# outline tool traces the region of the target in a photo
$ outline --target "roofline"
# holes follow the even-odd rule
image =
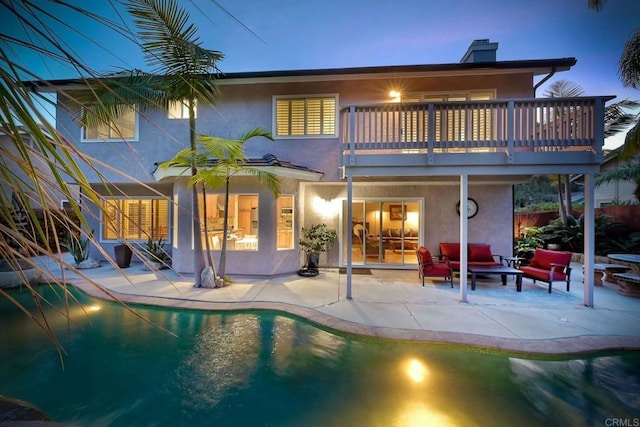
[[[251,167],[253,168],[268,172],[283,178],[291,178],[299,180],[318,182],[322,177],[323,173],[310,170],[303,170],[277,165],[259,165]],[[156,181],[160,182],[179,177],[189,177],[190,169],[187,167],[174,167],[160,168],[156,167],[152,174]],[[256,175],[242,171],[233,176],[240,176],[253,177]]]
[[[408,65],[378,66],[360,67],[292,70],[220,73],[219,77],[221,80],[241,78],[297,77],[304,76],[326,76],[335,75],[368,74],[411,73],[447,71],[459,71],[497,69],[520,69],[545,68],[539,73],[544,73],[554,67],[566,70],[575,65],[577,61],[574,57],[557,59],[525,60],[469,63],[455,63]]]
[[[219,84],[250,83],[292,80],[320,81],[344,79],[373,78],[382,78],[389,75],[411,75],[415,76],[428,75],[463,75],[483,73],[497,73],[530,71],[535,75],[546,74],[554,70],[558,72],[568,70],[577,63],[576,58],[565,58],[466,63],[378,66],[338,68],[262,71],[235,72],[211,74],[218,79]],[[81,78],[65,79],[27,81],[23,83],[33,90],[48,91],[55,91],[54,87],[67,86],[72,86],[85,81]],[[96,78],[86,78],[91,81]]]

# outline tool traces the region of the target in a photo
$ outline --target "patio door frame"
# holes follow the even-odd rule
[[[390,197],[359,197],[352,200],[352,205],[359,203],[363,204],[363,211],[366,216],[366,203],[378,203],[381,207],[383,203],[392,204],[400,204],[404,207],[408,203],[418,203],[418,217],[417,221],[418,227],[418,245],[422,245],[424,234],[424,197]],[[341,199],[341,207],[339,221],[339,267],[345,267],[349,264],[344,250],[353,250],[348,247],[350,239],[352,242],[352,248],[355,243],[352,239],[347,238],[347,233],[352,234],[352,225],[347,223],[347,207],[348,199]],[[367,263],[364,254],[362,262],[352,262],[352,266],[356,266],[360,267],[365,266],[394,269],[404,269],[415,268],[415,264],[405,262],[405,251],[402,251],[402,263],[371,262]],[[402,219],[402,230],[405,230],[406,219]],[[380,239],[380,245],[382,245],[382,239]],[[363,218],[365,224],[367,220]]]

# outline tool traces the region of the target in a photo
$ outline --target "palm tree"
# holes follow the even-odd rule
[[[203,202],[203,222],[205,237],[205,245],[207,256],[208,265],[212,271],[215,284],[207,284],[216,287],[220,287],[220,278],[216,270],[212,256],[209,241],[207,220],[208,216],[206,192],[206,186],[197,180],[198,175],[202,173],[203,169],[210,165],[210,157],[211,153],[201,147],[202,143],[198,143],[197,148],[198,151],[194,151],[189,148],[180,151],[171,159],[158,165],[162,168],[176,167],[184,168],[185,172],[190,170],[192,164],[196,164],[199,170],[198,174],[194,175],[190,180],[190,185],[197,190],[199,186],[202,192]],[[231,152],[233,153],[242,152],[242,145],[235,141],[229,140],[220,140],[217,149],[223,152]],[[202,280],[199,286],[203,286]]]
[[[178,0],[128,0],[125,5],[128,12],[133,16],[147,64],[154,68],[151,75],[135,70],[126,77],[103,79],[93,91],[99,95],[99,102],[84,110],[88,113],[83,116],[84,123],[106,122],[110,119],[118,116],[123,105],[137,105],[141,110],[160,107],[167,110],[170,102],[184,102],[189,112],[189,145],[191,152],[196,152],[196,132],[195,105],[210,105],[215,103],[217,91],[214,73],[218,71],[217,64],[224,56],[221,52],[203,48],[196,34],[196,29],[189,21],[189,14],[178,6]],[[197,187],[192,186],[192,212],[194,249],[194,272],[195,286],[200,287],[201,274],[206,265],[202,248],[201,229]],[[191,159],[190,170],[191,176],[197,175],[198,167],[195,155]]]
[[[160,167],[185,166],[190,162],[195,162],[198,166],[198,173],[191,178],[191,183],[194,188],[201,184],[205,188],[219,188],[224,186],[225,190],[223,230],[222,244],[218,272],[221,277],[225,277],[226,267],[226,248],[228,232],[229,187],[231,178],[241,175],[247,175],[256,177],[260,183],[269,189],[275,198],[280,194],[280,180],[275,174],[247,165],[247,157],[244,151],[244,144],[252,138],[261,137],[273,140],[272,134],[261,128],[256,128],[246,133],[241,135],[236,140],[204,135],[199,136],[199,145],[197,154],[189,150],[182,150],[172,159],[161,164]]]
[[[637,28],[626,44],[620,62],[620,73],[622,82],[626,86],[636,88],[640,88],[640,28]],[[628,159],[632,157],[640,151],[640,121],[637,121],[636,125],[627,133],[623,149],[621,154],[623,159]]]
[[[567,217],[572,215],[571,184],[569,175],[557,175],[557,187],[559,206],[559,211],[563,224],[567,224]],[[576,97],[583,96],[584,90],[577,84],[564,80],[558,80],[549,86],[545,91],[544,95],[549,98],[555,98]],[[564,176],[564,188],[565,200],[563,201],[562,193],[563,181]]]
[[[81,59],[76,57],[71,46],[56,29],[50,26],[59,23],[57,14],[66,13],[66,20],[85,19],[114,30],[118,26],[80,7],[64,2],[55,5],[55,11],[41,2],[0,0],[0,15],[20,24],[23,33],[18,35],[0,31],[0,139],[0,174],[2,181],[0,188],[0,263],[11,269],[34,269],[43,275],[43,280],[57,285],[62,294],[62,299],[45,301],[37,288],[21,274],[23,285],[33,296],[38,312],[33,313],[1,288],[0,297],[6,298],[16,305],[49,336],[62,357],[62,350],[42,309],[42,305],[62,306],[59,311],[70,320],[69,307],[74,301],[73,293],[52,272],[52,267],[44,268],[36,262],[36,256],[46,256],[49,261],[58,265],[61,271],[71,270],[98,288],[102,288],[61,256],[62,241],[59,236],[75,235],[83,239],[89,239],[96,250],[103,251],[99,242],[91,235],[78,202],[78,188],[84,199],[100,208],[99,198],[82,172],[83,168],[93,169],[93,160],[77,150],[73,145],[58,133],[45,109],[54,105],[50,99],[29,89],[24,81],[39,81],[44,80],[25,63],[34,54],[53,62],[61,63],[92,76],[97,76]],[[67,199],[70,209],[58,210],[60,199]],[[72,25],[67,30],[76,31]]]
[[[623,100],[605,107],[605,125],[604,134],[605,138],[612,136],[625,130],[638,119],[638,115],[628,111],[640,108],[640,103],[632,100]],[[564,80],[558,80],[549,86],[544,93],[545,97],[553,98],[576,97],[583,96],[584,92],[583,88],[572,82]],[[562,186],[563,177],[558,174],[557,179],[558,198],[560,206],[560,216],[565,224],[567,216],[572,214],[570,179],[569,175],[564,175],[564,189],[565,201],[563,204],[562,191]]]
[[[625,44],[619,63],[619,72],[621,80],[624,86],[636,88],[640,88],[640,28],[637,28]],[[631,158],[640,151],[640,121],[636,120],[636,125],[627,133],[621,155],[622,160]],[[608,0],[588,0],[587,4],[589,8],[598,11],[602,9]]]
[[[615,169],[607,171],[597,177],[595,181],[596,186],[597,186],[616,181],[630,181],[634,182],[636,186],[633,193],[636,199],[640,200],[640,160],[637,159],[633,159],[628,161]]]

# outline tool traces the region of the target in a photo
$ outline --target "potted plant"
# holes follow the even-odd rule
[[[320,254],[327,251],[330,243],[337,238],[337,233],[332,230],[328,230],[325,223],[313,225],[307,228],[304,227],[301,229],[302,237],[299,241],[299,245],[305,254],[305,264],[299,272],[300,275],[309,276],[313,276],[318,275],[318,267]]]
[[[158,241],[154,241],[150,236],[145,247],[143,252],[149,260],[149,263],[145,263],[143,267],[145,269],[154,270],[168,268],[171,260],[168,254],[164,248],[164,242],[162,238],[158,239]]]
[[[126,242],[122,241],[119,245],[114,246],[114,251],[116,260],[116,264],[117,264],[119,268],[129,268],[132,257],[133,252],[131,248]]]

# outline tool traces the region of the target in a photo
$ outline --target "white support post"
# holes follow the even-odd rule
[[[583,266],[584,288],[584,305],[590,307],[594,307],[594,274],[595,252],[595,217],[594,194],[595,190],[594,179],[594,173],[586,173],[584,176],[584,192],[585,196],[584,209],[584,262]]]
[[[428,103],[428,122],[427,145],[427,163],[430,165],[434,163],[434,144],[436,132],[435,125],[436,127],[435,112],[433,103]]]
[[[356,117],[355,106],[350,106],[349,111],[349,165],[355,165],[355,127]]]
[[[598,163],[602,163],[604,159],[603,147],[604,135],[604,122],[595,119],[594,127],[593,144],[593,149]],[[595,105],[594,117],[599,118],[604,117],[605,113],[605,107],[606,99],[599,98],[594,101]]]
[[[347,256],[346,279],[346,298],[350,300],[352,299],[352,256],[353,234],[352,228],[353,220],[353,215],[352,202],[353,198],[352,193],[352,189],[353,179],[347,168],[347,213],[346,226],[350,229],[347,233]]]
[[[468,175],[460,175],[460,302],[468,302],[467,295],[467,283],[468,253],[467,249],[468,239],[468,219],[467,215],[468,205]]]
[[[507,150],[506,148],[507,154],[508,163],[513,163],[514,159],[514,154],[515,150],[514,145],[514,130],[516,120],[515,109],[515,105],[514,101],[509,101],[507,105]]]

